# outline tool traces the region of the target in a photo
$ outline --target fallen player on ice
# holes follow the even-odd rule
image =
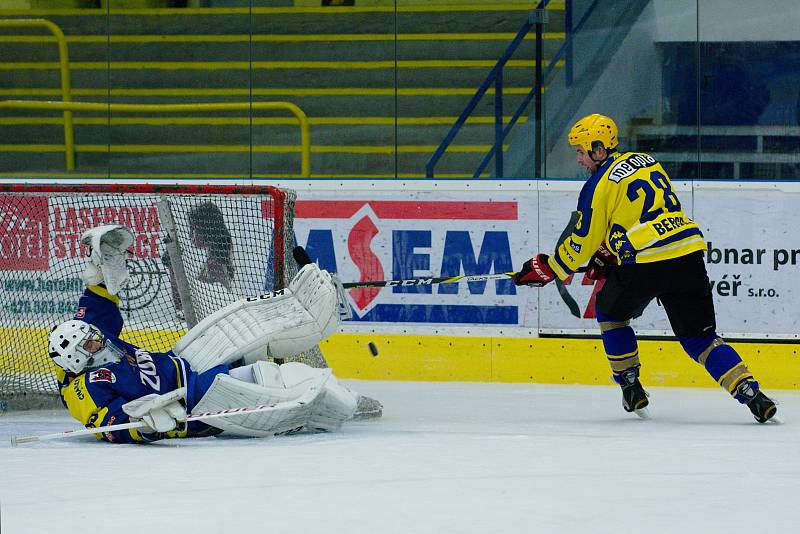
[[[83,241],[91,247],[84,279],[88,285],[74,318],[57,326],[49,335],[49,353],[57,367],[61,398],[73,417],[88,428],[142,421],[141,427],[97,433],[98,438],[115,443],[150,442],[166,438],[202,437],[223,433],[240,436],[259,437],[306,431],[335,431],[355,413],[360,396],[338,382],[329,369],[317,369],[295,362],[279,365],[265,360],[269,358],[286,358],[310,349],[334,332],[339,324],[336,289],[329,274],[312,263],[303,267],[284,290],[239,300],[210,315],[191,329],[170,352],[158,353],[145,350],[119,339],[123,323],[116,295],[128,278],[125,257],[134,235],[126,227],[109,225],[86,231]],[[187,414],[219,411],[275,404],[269,410],[187,422]]]

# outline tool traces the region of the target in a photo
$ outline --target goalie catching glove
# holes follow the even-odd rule
[[[130,229],[121,225],[102,225],[85,231],[81,238],[81,243],[89,248],[86,268],[82,275],[84,282],[88,285],[96,285],[104,282],[109,293],[116,295],[128,281],[129,275],[126,262],[128,258],[128,250],[134,242],[134,236]]]
[[[289,357],[311,349],[320,341],[331,335],[339,325],[337,293],[330,274],[312,263],[303,267],[285,289],[268,294],[239,300],[208,316],[189,331],[173,349],[175,354],[189,361],[192,369],[201,372],[220,364],[231,364],[241,360],[244,365],[270,357],[277,358]]]
[[[164,433],[177,429],[178,425],[186,422],[187,416],[185,407],[181,402],[185,397],[187,388],[183,387],[162,395],[154,394],[146,395],[122,405],[122,410],[130,417],[131,421],[142,420],[150,429],[144,429],[145,433],[155,432]]]

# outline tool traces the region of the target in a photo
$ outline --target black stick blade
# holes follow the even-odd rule
[[[295,246],[292,252],[293,257],[300,267],[302,267],[312,262],[309,256],[305,250],[302,246]]]

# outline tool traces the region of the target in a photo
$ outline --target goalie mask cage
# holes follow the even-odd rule
[[[78,300],[86,287],[81,276],[86,264],[87,247],[81,245],[81,235],[87,229],[107,223],[129,226],[135,236],[128,261],[129,281],[119,293],[119,306],[125,322],[121,338],[150,351],[169,351],[187,328],[234,300],[283,288],[297,271],[292,257],[295,192],[270,186],[108,184],[54,185],[0,184],[0,289],[3,295],[0,310],[0,409],[21,409],[56,405],[58,397],[53,365],[47,351],[47,335],[54,326],[79,314]],[[327,366],[318,348],[296,358],[315,367]]]

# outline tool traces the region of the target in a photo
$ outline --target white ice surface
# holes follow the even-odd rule
[[[2,533],[244,533],[615,533],[800,533],[800,393],[776,392],[783,424],[757,425],[747,410],[718,390],[650,388],[652,421],[644,421],[622,411],[617,387],[351,381],[350,387],[380,399],[386,405],[383,419],[350,423],[340,433],[260,439],[225,439],[171,440],[152,445],[113,445],[80,438],[10,447],[10,436],[57,432],[77,427],[65,412],[14,413],[0,416],[0,522]]]

